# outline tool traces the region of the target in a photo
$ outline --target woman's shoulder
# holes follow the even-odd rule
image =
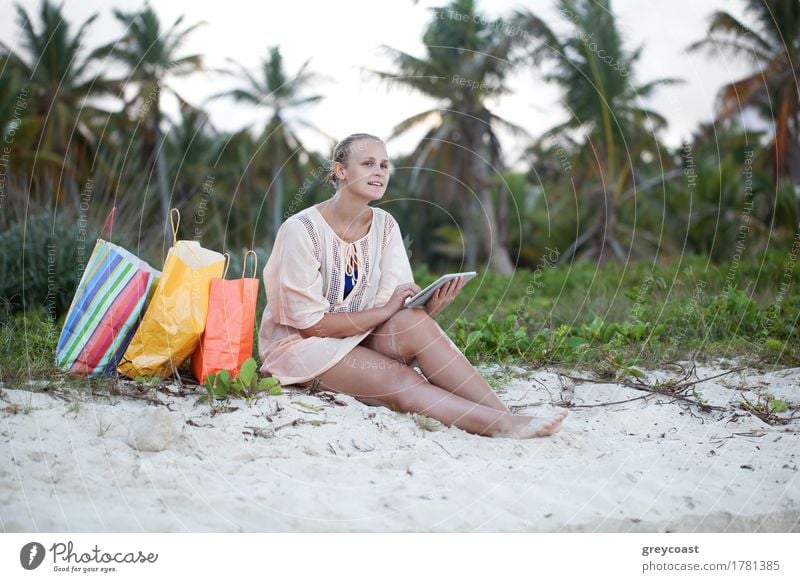
[[[374,212],[376,213],[376,217],[378,224],[384,225],[387,230],[389,230],[398,224],[397,222],[390,212],[378,207],[373,207]]]
[[[376,225],[378,228],[375,234],[376,238],[380,241],[380,247],[382,251],[386,249],[394,231],[399,229],[398,223],[391,213],[382,209],[377,207],[373,207],[376,214]]]
[[[315,247],[319,245],[319,235],[315,221],[314,211],[309,207],[292,215],[285,219],[280,228],[283,232],[285,237],[287,235],[296,239],[298,237],[309,240]]]
[[[304,209],[293,214],[284,219],[283,225],[287,228],[298,229],[300,225],[315,227],[317,216],[312,206]]]

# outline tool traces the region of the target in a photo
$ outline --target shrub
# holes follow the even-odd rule
[[[14,224],[5,232],[0,235],[0,272],[4,273],[0,281],[0,301],[3,307],[0,317],[6,320],[13,313],[43,308],[51,318],[56,318],[66,312],[79,282],[81,272],[79,258],[84,263],[89,259],[95,240],[83,242],[78,240],[78,227],[76,223],[69,224],[58,220],[54,223],[49,215],[38,215],[29,218],[24,224]]]

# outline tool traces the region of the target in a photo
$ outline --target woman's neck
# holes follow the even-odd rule
[[[328,216],[337,223],[344,226],[352,226],[365,221],[364,217],[366,213],[370,213],[370,207],[361,199],[349,195],[340,189],[325,205]]]

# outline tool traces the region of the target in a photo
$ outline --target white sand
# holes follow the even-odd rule
[[[800,407],[800,368],[762,373],[751,369],[696,386],[709,403],[726,409],[704,413],[661,395],[614,406],[574,409],[556,436],[525,441],[479,437],[429,421],[434,430],[423,430],[425,418],[367,406],[347,396],[337,395],[344,407],[289,387],[282,396],[262,398],[251,405],[235,400],[236,411],[212,416],[208,404],[195,405],[197,398],[154,394],[171,409],[121,397],[83,397],[77,406],[52,395],[5,387],[0,405],[0,526],[3,531],[249,531],[358,532],[753,531],[800,531],[800,411],[787,426],[771,426],[737,407],[743,394],[753,401],[760,390]],[[525,412],[534,413],[539,405],[570,398],[574,404],[587,405],[636,398],[644,393],[615,384],[573,383],[554,371],[518,370],[523,376],[508,380],[499,393],[508,405],[531,405]],[[167,411],[165,439],[177,433],[161,452],[140,452],[128,444],[129,426],[157,410]],[[725,370],[724,363],[698,367],[698,375],[705,378]],[[306,422],[271,431],[298,418]],[[648,373],[648,379],[667,376],[661,371]]]

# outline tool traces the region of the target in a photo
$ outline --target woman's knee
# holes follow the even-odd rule
[[[400,412],[407,412],[416,410],[419,406],[418,399],[420,390],[423,389],[426,382],[424,378],[412,368],[402,365],[396,368],[387,380],[386,384],[387,390],[384,400],[391,409]]]
[[[387,320],[386,326],[391,333],[404,333],[418,329],[422,326],[429,326],[433,321],[424,309],[414,308],[401,309]]]
[[[403,309],[390,318],[379,333],[389,336],[391,340],[392,357],[398,358],[404,363],[408,364],[418,355],[419,351],[429,344],[432,335],[436,330],[436,324],[423,309]]]

